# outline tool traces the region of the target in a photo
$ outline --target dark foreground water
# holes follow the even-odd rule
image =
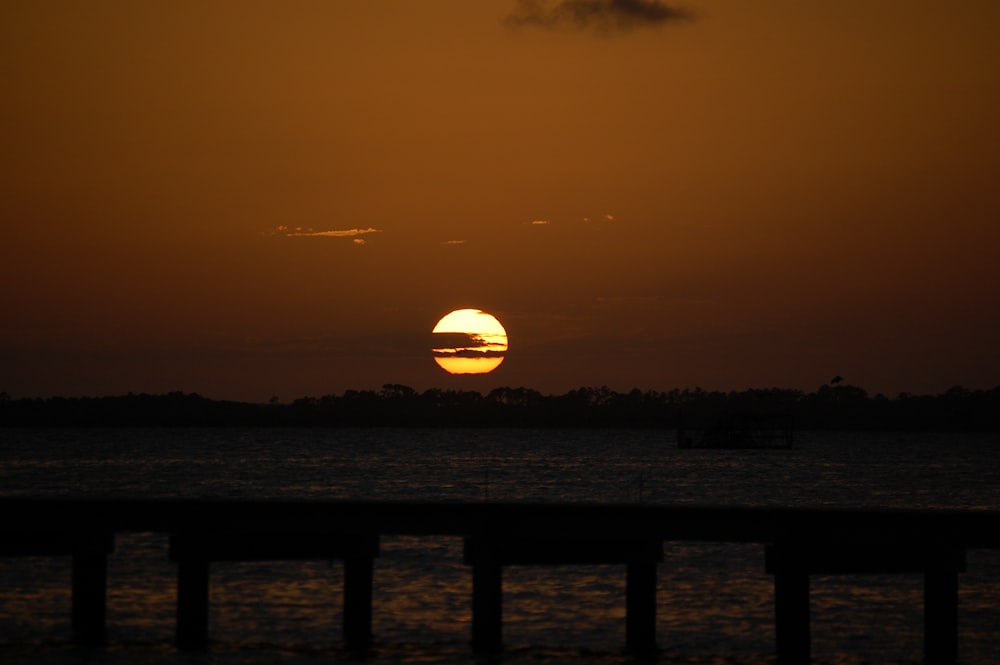
[[[649,430],[178,429],[38,430],[0,430],[0,494],[10,496],[307,498],[579,502],[638,502],[674,504],[1000,509],[1000,448],[993,435],[803,433],[792,451],[678,451],[671,433]],[[173,648],[176,571],[168,559],[165,534],[119,534],[109,563],[108,648],[82,649],[71,645],[68,558],[0,559],[0,663],[211,665],[354,663],[340,642],[342,571],[339,561],[212,564],[209,649],[188,654]],[[669,544],[659,569],[658,632],[662,663],[756,665],[773,662],[773,579],[765,574],[762,546],[703,543]],[[487,661],[519,664],[584,663],[615,665],[632,660],[624,654],[624,566],[568,566],[564,567],[507,567],[504,572],[504,655]],[[470,652],[471,573],[462,563],[460,538],[384,538],[375,570],[374,623],[377,645],[366,661],[374,664],[483,663]],[[812,651],[817,663],[886,665],[922,661],[922,576],[815,576],[812,580]],[[1000,552],[972,551],[960,583],[960,660],[969,665],[1000,663]]]

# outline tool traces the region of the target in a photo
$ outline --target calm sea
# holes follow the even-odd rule
[[[11,496],[286,498],[580,502],[638,502],[670,504],[1000,509],[1000,444],[989,434],[799,433],[794,451],[702,451],[677,449],[672,433],[653,430],[367,429],[0,429],[0,495]],[[341,565],[330,561],[212,564],[209,649],[183,653],[173,648],[176,570],[168,558],[165,534],[118,534],[109,564],[108,613],[109,647],[89,650],[71,645],[68,558],[0,559],[0,663],[238,665],[350,662],[340,636]],[[773,579],[766,574],[760,545],[669,543],[659,571],[658,640],[662,663],[762,665],[773,662]],[[374,625],[377,647],[366,661],[374,664],[481,663],[469,650],[471,574],[462,563],[460,538],[384,537],[375,570]],[[514,664],[589,663],[608,665],[631,662],[624,654],[624,568],[615,566],[509,567],[504,572],[504,654],[495,660]],[[922,661],[922,577],[908,576],[813,576],[812,650],[817,663],[886,665]],[[960,583],[960,662],[983,665],[1000,662],[1000,552],[972,551]]]

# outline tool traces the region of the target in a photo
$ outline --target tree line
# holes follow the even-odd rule
[[[500,387],[483,394],[475,391],[431,389],[420,392],[402,384],[385,384],[381,390],[352,390],[316,397],[302,397],[289,403],[253,403],[210,399],[195,393],[173,392],[157,395],[143,393],[98,397],[13,398],[0,392],[0,426],[368,426],[631,427],[676,428],[681,420],[688,428],[733,413],[786,415],[798,430],[1000,431],[1000,386],[989,390],[968,390],[958,386],[936,395],[900,394],[892,398],[880,394],[872,396],[858,386],[825,384],[814,392],[775,388],[722,392],[698,388],[617,392],[606,387],[583,387],[557,395],[546,395],[529,388]]]

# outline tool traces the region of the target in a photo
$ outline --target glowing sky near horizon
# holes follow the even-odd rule
[[[805,3],[782,0],[643,3],[659,10],[626,16],[595,0],[582,15],[557,2],[358,0],[327,2],[46,2],[0,3],[0,225],[0,390],[15,396],[83,395],[180,390],[220,398],[262,400],[397,385],[486,390],[506,384],[559,393],[582,385],[629,389],[786,387],[813,390],[836,374],[874,393],[941,392],[954,385],[986,389],[1000,384],[1000,269],[995,257],[1000,241],[1000,76],[1000,4],[992,0]],[[499,368],[484,377],[448,377],[433,363],[426,336],[440,315],[469,303],[495,314],[517,341]]]

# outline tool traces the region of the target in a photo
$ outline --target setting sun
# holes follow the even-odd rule
[[[436,340],[440,341],[433,349],[435,362],[449,374],[483,374],[491,372],[503,362],[505,353],[508,348],[508,340],[506,331],[502,325],[494,316],[477,309],[459,309],[451,312],[440,319],[432,331]]]

